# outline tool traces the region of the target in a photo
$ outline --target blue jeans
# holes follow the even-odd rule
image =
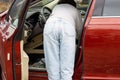
[[[72,80],[72,77],[74,68],[75,52],[75,39],[76,37],[75,26],[65,20],[61,18],[51,18],[51,19],[47,21],[44,29],[44,47],[45,59],[46,67],[48,74],[48,76],[49,80]]]

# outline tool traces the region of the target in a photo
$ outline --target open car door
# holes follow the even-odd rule
[[[14,0],[14,1],[11,7],[7,13],[6,15],[1,15],[0,28],[0,68],[1,72],[0,73],[2,75],[2,79],[5,80],[28,80],[28,69],[27,65],[24,64],[29,64],[28,63],[28,58],[24,51],[23,51],[22,47],[23,43],[22,38],[23,40],[22,34],[23,24],[24,20],[25,10],[27,8],[26,6],[29,2],[31,0]],[[24,68],[23,66],[24,65]]]

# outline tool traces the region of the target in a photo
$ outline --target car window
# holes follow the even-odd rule
[[[26,0],[15,0],[8,14],[9,14],[9,20],[13,25],[17,27],[19,19],[20,14],[23,7],[24,7],[25,3]]]
[[[43,6],[55,0],[42,0],[42,2],[41,6]]]
[[[32,1],[29,8],[34,8],[39,7],[40,8],[49,3],[55,0],[35,0],[33,1]]]
[[[58,1],[56,0],[34,0],[36,1],[32,1],[29,6],[29,10],[28,8],[26,19],[27,18],[33,14],[37,12],[41,12],[41,9],[45,6],[55,1]],[[52,5],[54,5],[53,3]]]
[[[120,16],[120,8],[119,10],[120,6],[120,0],[96,0],[95,8],[94,9],[93,16]]]
[[[103,16],[120,16],[120,0],[105,0],[105,4],[103,12]]]

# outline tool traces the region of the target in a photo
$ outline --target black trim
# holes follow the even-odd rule
[[[27,13],[27,10],[31,0],[27,0],[25,6],[23,7],[22,12],[19,17],[19,19],[17,31],[13,39],[13,41],[12,46],[13,44],[12,49],[12,53],[13,51],[12,56],[13,56],[12,61],[13,65],[12,63],[13,67],[13,76],[14,80],[18,80],[16,78],[16,64],[15,60],[16,54],[14,48],[15,50],[15,42],[17,41],[21,41],[23,38],[24,37],[20,34],[24,34],[22,33],[23,29],[23,26],[25,21],[25,17]],[[20,64],[22,63],[17,63]],[[14,2],[15,2],[15,1],[14,0]],[[8,14],[8,16],[9,16],[9,15]]]
[[[84,26],[86,22],[88,16],[88,12],[89,12],[91,6],[92,0],[90,0],[87,10],[85,15],[85,19],[82,25],[82,31],[80,33],[81,35],[79,37],[78,44],[76,50],[76,61],[74,62],[77,62],[77,59],[80,57],[78,55],[80,51],[79,52],[81,43],[82,40],[82,36],[84,31]]]
[[[84,55],[83,54],[84,54],[84,41],[83,41],[83,44],[82,44],[82,58],[81,58],[81,63],[84,63]],[[85,19],[85,22],[87,20],[87,17],[89,13],[89,10],[90,10],[93,0],[91,0],[89,6],[88,10],[87,10],[87,15]],[[82,64],[82,77],[84,75],[84,64]],[[84,32],[84,35],[83,35],[83,40],[85,40],[85,36],[86,36],[86,31]],[[86,30],[88,26],[86,26]],[[83,78],[82,80],[84,80]],[[85,23],[84,23],[85,26]],[[82,35],[81,38],[82,38]],[[82,40],[82,39],[81,39]]]
[[[84,56],[83,58],[84,54],[83,56],[84,52],[84,44],[82,44],[83,42],[82,43],[82,38],[85,38],[84,36],[86,36],[82,34],[85,33],[84,30],[84,26],[86,22],[89,12],[91,5],[93,1],[94,0],[90,0],[87,10],[85,15],[85,19],[82,25],[82,31],[80,33],[81,35],[79,37],[78,44],[76,50],[75,63],[76,65],[78,58],[79,60],[80,55],[79,57],[80,53],[79,55],[80,51],[80,46],[82,46],[82,47],[81,51],[82,49],[81,59],[79,64],[81,64],[83,62]],[[82,70],[85,70],[84,69],[84,68],[82,64]],[[85,71],[82,71],[82,76],[83,74],[83,72]],[[81,75],[80,78],[81,80]],[[84,40],[85,40],[86,39],[84,39]]]
[[[11,11],[11,9],[13,6],[16,0],[13,0],[13,1],[11,5],[5,18],[6,21],[9,22],[9,15]]]

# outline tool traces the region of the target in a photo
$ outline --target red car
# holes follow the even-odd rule
[[[57,4],[58,0],[14,0],[8,11],[2,12],[1,11],[0,18],[0,80],[48,80],[47,78],[47,74],[45,66],[44,58],[43,39],[43,34],[42,36],[45,21],[46,21],[50,14],[53,7]],[[120,28],[120,4],[119,6],[120,0],[85,0],[82,4],[78,5],[78,9],[79,9],[83,19],[82,29],[80,33],[81,33],[80,38],[79,40],[76,40],[76,54],[75,67],[74,71],[73,80],[82,80],[80,79],[87,80],[120,80]]]

